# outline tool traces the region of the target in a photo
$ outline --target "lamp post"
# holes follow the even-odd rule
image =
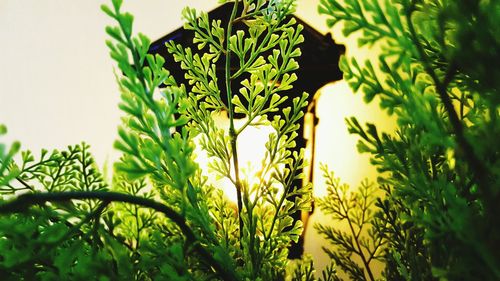
[[[281,94],[290,96],[279,108],[291,107],[294,96],[299,96],[304,92],[309,93],[309,106],[304,118],[300,121],[303,125],[297,132],[296,145],[295,150],[306,149],[307,161],[314,166],[314,128],[317,121],[314,110],[316,102],[315,93],[323,86],[330,82],[342,79],[342,74],[338,66],[339,56],[345,52],[344,46],[336,44],[332,39],[330,34],[323,35],[296,16],[292,16],[296,22],[304,27],[302,33],[305,41],[300,45],[302,56],[296,59],[301,67],[295,72],[298,78],[294,83],[293,88]],[[165,59],[165,68],[169,70],[178,83],[188,84],[183,71],[177,63],[172,59],[165,46],[166,42],[173,41],[186,47],[196,48],[192,41],[194,37],[194,32],[183,28],[178,29],[162,37],[151,44],[149,53],[162,55]],[[260,162],[257,146],[263,147],[269,136],[264,125],[259,128],[253,128],[254,132],[240,139],[251,139],[248,145],[251,147],[247,159],[243,159],[242,163],[247,162]],[[227,3],[207,13],[209,18],[221,20],[221,26],[226,26],[234,3]],[[303,253],[302,239],[297,245],[293,245],[290,249],[290,258],[299,258]],[[310,167],[305,171],[306,175],[303,180],[295,180],[294,185],[300,186],[311,181],[314,169]],[[225,62],[222,57],[216,67],[217,77],[224,77]],[[242,21],[234,22],[233,30],[248,29]],[[232,83],[232,93],[238,93],[240,85],[239,81]],[[297,214],[294,219],[302,219],[306,224],[308,214]],[[282,112],[269,112],[268,119],[272,120],[274,116]],[[222,129],[224,121],[224,113],[218,117]],[[241,114],[235,114],[236,122],[245,117]],[[223,79],[219,79],[219,89],[224,89]],[[222,100],[226,105],[228,101],[225,95],[221,95]],[[245,157],[244,150],[241,158]]]

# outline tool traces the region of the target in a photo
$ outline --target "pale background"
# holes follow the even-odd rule
[[[106,160],[113,161],[117,154],[112,147],[121,114],[117,107],[119,96],[113,73],[114,66],[104,42],[107,38],[103,28],[112,22],[100,10],[99,6],[109,1],[71,0],[0,0],[0,123],[7,125],[9,132],[7,137],[0,140],[4,143],[19,139],[25,148],[34,150],[60,148],[83,141],[90,144],[98,164],[102,166]],[[319,167],[319,162],[326,163],[346,183],[356,187],[365,176],[375,181],[376,171],[370,166],[366,155],[359,155],[356,151],[356,138],[347,134],[344,118],[355,115],[362,121],[375,121],[389,130],[392,126],[386,116],[380,112],[376,104],[364,105],[361,94],[353,95],[343,82],[326,86],[322,89],[317,112],[320,122],[317,128],[316,159],[315,167]],[[188,6],[207,11],[217,7],[217,0],[153,0],[133,1],[125,1],[124,9],[135,15],[134,30],[142,32],[154,40],[172,31],[182,25],[180,14],[183,7]],[[296,15],[323,33],[330,31],[326,26],[324,17],[317,15],[318,0],[299,0]],[[321,250],[322,240],[310,228],[306,237],[306,251],[313,255],[318,269],[323,268],[327,261]],[[356,49],[353,43],[342,37],[337,27],[334,32],[336,42],[347,44],[348,54],[369,58],[373,53]],[[326,194],[320,172],[316,170],[314,182],[315,194],[319,196]],[[316,209],[309,226],[319,221],[328,222],[327,218]]]

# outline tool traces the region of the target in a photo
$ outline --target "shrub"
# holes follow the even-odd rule
[[[297,45],[303,42],[302,27],[286,16],[294,10],[294,1],[236,1],[227,27],[223,28],[220,20],[209,20],[207,15],[188,8],[184,9],[185,28],[194,31],[198,51],[169,42],[166,47],[185,72],[189,85],[179,85],[163,66],[165,58],[148,54],[150,41],[145,35],[132,33],[133,15],[121,11],[122,0],[112,0],[112,6],[103,5],[102,10],[118,24],[105,28],[111,40],[107,41],[111,56],[123,74],[117,78],[121,91],[121,108],[125,114],[115,147],[124,154],[117,164],[112,184],[107,184],[93,162],[86,144],[69,147],[66,151],[42,152],[37,161],[30,151],[23,152],[20,165],[11,161],[13,150],[5,155],[1,147],[3,195],[13,193],[16,197],[0,206],[0,211],[9,214],[1,217],[0,228],[1,237],[0,272],[6,279],[75,280],[93,279],[176,280],[211,279],[234,280],[282,280],[286,274],[288,246],[293,241],[297,241],[302,231],[302,222],[292,218],[293,213],[310,208],[310,186],[294,186],[304,165],[303,152],[294,151],[296,134],[307,100],[306,92],[294,98],[291,107],[278,107],[289,97],[280,93],[291,88],[297,77],[293,72],[299,67],[295,59],[301,54]],[[257,172],[259,181],[255,182],[243,176],[239,168],[237,140],[246,128],[263,124],[270,126],[272,131],[265,146],[266,153]],[[226,198],[222,190],[209,182],[196,161],[194,137],[201,139],[197,145],[209,155],[211,172],[231,181],[238,194],[236,209]],[[228,112],[230,125],[227,131],[215,125],[214,116],[221,111]],[[215,66],[218,60],[225,60],[225,77],[216,77]],[[244,114],[246,121],[239,127],[235,126],[234,113]],[[231,31],[235,21],[245,22],[247,30]],[[240,93],[233,93],[230,85],[236,81],[240,83]],[[267,114],[279,110],[281,114],[268,121]],[[225,81],[226,89],[219,89],[218,79]],[[231,70],[231,59],[237,62],[238,70]]]
[[[392,280],[499,280],[500,257],[498,253],[500,232],[498,221],[500,190],[500,169],[498,138],[500,132],[498,90],[498,70],[490,62],[498,60],[500,39],[497,25],[500,14],[498,1],[452,1],[440,0],[418,1],[407,0],[393,1],[368,1],[346,0],[344,4],[331,0],[321,0],[319,12],[328,15],[327,24],[331,26],[341,23],[345,36],[357,33],[359,46],[376,46],[381,49],[378,58],[361,63],[354,58],[342,58],[340,64],[346,79],[354,91],[362,92],[367,103],[377,97],[383,109],[396,116],[398,127],[394,134],[381,134],[373,124],[361,125],[354,117],[347,120],[349,131],[360,137],[359,152],[370,153],[372,162],[381,174],[377,184],[386,195],[376,201],[376,214],[364,218],[373,228],[368,234],[371,239],[358,241],[367,249],[353,249],[366,256],[381,237],[385,242],[385,254],[381,259],[386,263],[385,278]],[[353,264],[352,260],[334,258],[340,268],[350,273],[353,267],[357,273],[351,276],[361,280],[373,279],[366,264]],[[326,232],[332,242],[345,251],[358,240],[354,233],[346,239],[344,234]],[[339,200],[331,195],[324,205],[330,211],[331,200]],[[363,187],[355,197],[365,200]],[[330,184],[332,190],[337,190],[342,186]],[[362,207],[353,209],[354,213],[364,211]],[[355,200],[354,205],[363,204]]]

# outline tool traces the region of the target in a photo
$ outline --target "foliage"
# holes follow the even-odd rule
[[[117,79],[121,93],[120,109],[125,113],[115,147],[123,153],[109,187],[93,162],[86,144],[68,147],[66,151],[42,152],[36,160],[30,151],[23,151],[18,165],[12,159],[18,144],[8,151],[0,147],[1,200],[11,199],[0,205],[0,273],[7,280],[121,280],[283,280],[288,263],[287,248],[302,233],[302,223],[291,218],[294,213],[310,208],[310,186],[295,186],[294,181],[302,177],[303,152],[293,152],[303,108],[307,105],[307,93],[295,97],[290,108],[279,107],[288,97],[280,93],[291,88],[297,77],[293,72],[299,67],[295,59],[301,54],[298,45],[302,42],[301,27],[287,16],[294,10],[294,1],[274,1],[250,0],[234,1],[232,15],[227,26],[223,28],[220,20],[209,20],[208,15],[188,8],[184,9],[185,28],[194,31],[198,51],[169,42],[166,47],[185,72],[189,85],[179,85],[164,67],[165,58],[148,54],[150,41],[145,35],[132,33],[133,15],[121,11],[122,0],[112,0],[112,6],[103,5],[102,10],[118,24],[105,29],[111,40],[107,41],[111,56],[122,73]],[[273,129],[266,144],[266,155],[255,175],[245,176],[239,170],[237,140],[247,127],[267,125]],[[225,197],[221,189],[208,181],[196,161],[194,151],[196,144],[210,155],[212,172],[233,182],[238,194],[236,209]],[[217,127],[213,116],[223,110],[229,113],[230,126],[227,130]],[[218,77],[214,67],[219,60],[225,61],[225,77]],[[235,113],[244,114],[246,122],[240,127],[235,126]],[[233,24],[243,22],[246,28],[232,31]],[[239,93],[232,93],[231,83],[240,83]],[[272,120],[268,120],[268,112],[279,112]],[[220,90],[218,80],[223,80],[227,88]],[[236,61],[237,69],[232,71],[231,57]],[[198,145],[193,140],[198,135],[202,139]],[[250,180],[252,176],[259,178],[257,182]]]
[[[20,148],[20,142],[16,142],[9,148],[4,144],[0,142],[0,187],[2,187],[12,179],[16,176],[16,172],[9,169],[8,170],[8,166],[12,159],[14,155],[18,152]],[[7,134],[7,128],[2,124],[0,124],[0,136]]]
[[[286,277],[293,280],[315,280],[311,259],[295,262],[292,267],[287,259],[287,245],[297,240],[302,230],[301,222],[292,220],[293,213],[310,208],[310,186],[294,186],[294,182],[302,177],[303,152],[293,152],[303,108],[307,105],[307,93],[294,98],[292,107],[282,108],[287,98],[282,92],[293,88],[302,27],[286,16],[294,10],[294,1],[235,0],[232,12],[228,24],[188,8],[184,9],[185,28],[194,32],[196,51],[169,41],[166,47],[185,72],[188,85],[179,85],[163,66],[166,59],[148,54],[150,41],[145,35],[132,33],[133,15],[121,11],[122,0],[112,0],[112,5],[101,7],[118,25],[105,28],[111,39],[106,43],[122,74],[117,78],[121,93],[121,108],[125,114],[115,147],[124,154],[116,165],[112,183],[107,185],[93,161],[87,144],[72,146],[63,151],[42,151],[37,158],[29,151],[22,152],[17,163],[13,160],[20,143],[0,147],[0,276],[6,280],[282,280]],[[376,47],[381,50],[376,60],[361,63],[354,58],[342,58],[340,65],[351,87],[362,92],[367,102],[377,99],[383,109],[397,118],[398,128],[394,134],[379,133],[374,124],[361,125],[354,117],[347,120],[349,131],[360,136],[359,151],[368,153],[381,174],[377,185],[363,182],[358,191],[352,192],[323,167],[329,195],[317,204],[338,223],[333,227],[320,224],[315,227],[332,243],[333,248],[324,248],[333,261],[322,273],[320,280],[341,280],[337,268],[356,280],[375,280],[372,265],[376,260],[385,263],[383,278],[390,280],[500,280],[500,241],[499,216],[500,186],[498,70],[491,63],[499,60],[499,1],[397,0],[391,1],[321,0],[320,12],[329,15],[327,23],[331,26],[341,23],[345,36],[356,35],[360,46]],[[265,146],[266,153],[256,172],[248,175],[240,171],[238,139],[246,128],[268,125],[273,129]],[[218,184],[209,180],[196,162],[195,147],[203,149],[210,158],[209,172],[231,181],[238,195],[236,206],[229,202]],[[220,128],[214,118],[221,112],[229,113],[229,128]],[[236,126],[235,114],[244,115],[242,126]],[[216,71],[221,64],[225,71],[221,78]],[[339,225],[347,225],[348,232],[339,231]],[[0,136],[6,133],[5,127],[0,125]]]
[[[500,168],[498,138],[500,131],[498,93],[498,70],[490,63],[498,60],[500,43],[498,24],[500,3],[496,1],[401,0],[395,1],[369,1],[347,0],[342,4],[332,0],[322,0],[319,11],[329,16],[327,23],[331,26],[341,23],[345,36],[356,34],[359,46],[377,46],[381,51],[376,60],[360,62],[354,58],[342,58],[340,64],[346,79],[354,90],[362,92],[367,103],[377,97],[383,109],[396,116],[398,127],[394,135],[379,133],[373,124],[361,125],[354,117],[347,120],[349,131],[360,136],[359,151],[371,154],[371,160],[381,173],[378,183],[386,195],[377,201],[377,213],[372,225],[381,227],[379,233],[387,238],[385,277],[390,280],[496,280],[500,278],[499,229]],[[332,242],[346,249],[351,246],[336,236],[329,237]],[[347,268],[352,261],[338,259],[337,266]]]
[[[295,27],[295,21],[284,18],[292,11],[293,1],[271,1],[266,5],[261,1],[242,1],[242,14],[236,17],[239,1],[235,1],[230,22],[225,31],[220,27],[220,21],[214,20],[210,22],[206,13],[198,14],[192,9],[184,10],[183,15],[186,20],[185,28],[195,32],[194,42],[201,52],[197,52],[170,41],[167,45],[168,50],[185,71],[190,88],[185,101],[184,113],[190,120],[191,134],[199,136],[201,148],[206,151],[211,160],[210,167],[219,177],[226,178],[233,183],[238,195],[237,209],[238,227],[227,225],[222,217],[218,223],[223,226],[217,234],[231,253],[233,259],[245,261],[241,273],[251,279],[273,280],[283,275],[287,259],[287,246],[292,240],[296,242],[302,230],[301,221],[293,221],[291,214],[309,207],[310,188],[293,186],[294,180],[300,178],[303,165],[303,152],[290,152],[295,146],[296,131],[299,126],[298,122],[303,115],[301,109],[307,105],[307,93],[293,99],[293,107],[283,108],[282,113],[269,122],[266,113],[279,111],[279,106],[289,97],[278,94],[289,89],[297,78],[293,73],[298,67],[295,57],[301,55],[297,45],[303,41],[300,25]],[[237,141],[242,132],[249,126],[270,125],[274,130],[266,144],[266,153],[260,167],[254,175],[242,178],[238,161]],[[227,131],[217,127],[212,115],[223,110],[228,111],[230,125]],[[215,66],[221,58],[225,63],[225,90],[220,90]],[[221,196],[214,198],[217,214],[230,214],[225,204],[218,203]],[[243,20],[249,29],[239,30],[232,36],[232,24]],[[245,122],[238,129],[234,123],[234,113],[243,114]],[[241,84],[239,94],[231,93],[231,82]],[[238,69],[231,74],[231,58],[233,54]],[[225,103],[221,95],[224,91],[229,102]],[[260,179],[256,182],[251,181],[252,177]]]
[[[113,248],[119,253],[120,247],[114,247],[99,237],[102,230],[99,226],[99,217],[107,207],[108,203],[104,202],[99,203],[94,200],[83,200],[76,202],[53,202],[49,205],[40,206],[19,214],[14,214],[1,216],[0,233],[2,233],[0,273],[5,280],[37,279],[46,280],[69,278],[78,280],[92,277],[92,271],[96,272],[97,276],[101,275],[111,277],[118,276],[118,272],[113,272],[112,268],[104,265],[113,261],[113,254],[108,251]],[[74,191],[86,191],[90,192],[106,190],[107,186],[98,172],[88,151],[89,147],[85,144],[68,147],[65,151],[54,151],[50,153],[43,151],[37,161],[30,151],[22,152],[22,164],[18,166],[12,162],[8,166],[9,171],[14,175],[11,181],[5,184],[1,190],[3,199],[9,194],[49,192]]]
[[[382,234],[375,226],[374,204],[376,200],[376,186],[367,182],[363,182],[357,191],[353,193],[349,192],[349,186],[345,184],[340,184],[340,180],[335,178],[332,172],[329,172],[327,166],[322,167],[326,181],[328,194],[325,198],[318,200],[318,206],[325,214],[330,215],[332,219],[336,222],[336,227],[319,224],[314,226],[328,241],[337,246],[334,251],[324,246],[324,250],[336,265],[342,269],[353,280],[374,280],[373,267],[373,261],[378,260],[382,260],[383,247],[386,242]],[[338,225],[343,222],[347,223],[348,233],[338,229]],[[353,256],[355,256],[361,260],[362,267],[355,262]]]

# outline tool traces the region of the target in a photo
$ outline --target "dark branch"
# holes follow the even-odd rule
[[[22,184],[25,188],[26,189],[30,189],[28,190],[34,191],[34,188],[32,187],[27,183],[20,177],[18,177],[20,176],[16,177],[16,180]]]
[[[94,199],[101,200],[105,202],[120,202],[133,204],[153,209],[162,213],[176,224],[184,234],[188,242],[192,243],[193,247],[201,256],[220,276],[224,280],[238,280],[233,272],[221,265],[199,242],[196,236],[186,222],[185,218],[180,215],[171,208],[163,204],[150,199],[140,197],[122,193],[114,192],[98,192],[65,192],[43,193],[30,193],[21,195],[15,199],[0,205],[0,213],[12,213],[21,212],[33,205],[40,205],[49,202],[57,202],[73,200]]]

